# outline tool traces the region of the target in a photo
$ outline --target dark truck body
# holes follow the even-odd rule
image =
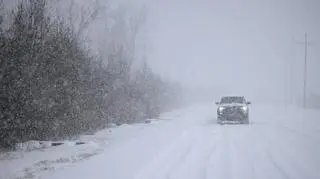
[[[250,102],[246,101],[245,97],[239,96],[226,96],[221,98],[220,102],[216,102],[217,106],[217,121],[219,124],[230,123],[235,123],[248,124],[249,122],[249,106]]]

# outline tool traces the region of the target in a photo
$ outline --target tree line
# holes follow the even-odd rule
[[[99,12],[96,8],[86,19],[82,18],[77,30],[69,19],[62,16],[53,16],[49,13],[52,6],[49,6],[50,0],[22,0],[12,12],[5,11],[2,0],[0,6],[0,69],[0,147],[11,148],[16,143],[31,140],[54,140],[69,139],[88,131],[96,131],[104,128],[110,123],[120,124],[138,122],[147,118],[157,118],[160,113],[178,105],[177,101],[181,87],[175,83],[164,80],[152,71],[145,58],[141,66],[133,70],[133,65],[136,59],[134,54],[136,35],[143,22],[140,18],[131,18],[126,24],[124,18],[117,17],[112,19],[117,23],[123,25],[118,27],[126,34],[122,36],[121,43],[116,40],[109,41],[104,47],[103,52],[97,55],[91,52],[81,37],[82,32]],[[4,23],[4,16],[9,14],[13,17],[11,23]],[[112,35],[106,33],[106,38],[113,39]]]

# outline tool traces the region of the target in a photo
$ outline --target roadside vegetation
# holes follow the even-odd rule
[[[75,1],[70,1],[68,14],[59,14],[56,7],[52,6],[54,0],[23,0],[11,11],[5,8],[2,0],[0,12],[0,147],[9,148],[13,147],[16,143],[31,140],[54,140],[69,139],[88,131],[96,131],[104,128],[110,123],[119,124],[139,122],[147,118],[157,118],[161,112],[177,106],[181,87],[177,84],[163,79],[151,70],[146,54],[141,58],[135,55],[137,38],[146,22],[146,10],[143,6],[139,11],[127,15],[120,7],[111,9],[96,2],[89,9],[77,8]],[[89,48],[84,33],[94,21],[102,14],[111,14],[104,20],[108,22],[108,30],[98,35],[105,40],[98,53]],[[81,15],[73,15],[74,11]]]

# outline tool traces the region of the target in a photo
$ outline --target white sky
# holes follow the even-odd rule
[[[318,41],[318,45],[310,47],[310,54],[309,89],[315,92],[320,90],[319,83],[317,70],[320,64],[319,60],[320,42],[319,34],[320,30],[320,1],[315,0],[232,0],[154,0],[148,2],[150,10],[149,19],[149,38],[151,45],[149,56],[154,69],[165,76],[176,79],[186,84],[219,90],[223,90],[223,93],[237,93],[271,96],[278,94],[283,95],[287,91],[284,84],[289,81],[285,76],[284,70],[291,61],[294,66],[295,89],[302,85],[303,46],[296,45],[293,52],[292,36],[299,40],[304,40],[304,32],[308,32],[311,40]],[[291,57],[294,51],[295,58]],[[297,89],[295,93],[301,93]]]
[[[318,70],[320,66],[320,0],[108,0],[112,3],[126,3],[138,6],[143,3],[147,4],[149,10],[147,27],[148,49],[148,60],[155,71],[165,77],[179,81],[183,84],[221,95],[229,93],[243,94],[252,98],[279,98],[283,99],[292,93],[298,96],[302,94],[304,47],[300,45],[293,45],[292,37],[299,41],[304,41],[304,33],[308,32],[310,40],[314,41],[314,45],[309,47],[308,70],[308,93],[320,93],[320,83]],[[102,17],[90,27],[89,32],[92,42],[101,46],[100,38],[104,33],[106,23]],[[91,4],[95,0],[76,0],[79,2]],[[292,67],[292,82],[290,85],[290,63]]]

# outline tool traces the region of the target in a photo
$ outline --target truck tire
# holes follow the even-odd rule
[[[241,123],[244,124],[249,124],[250,122],[249,123],[249,118],[248,117]]]

